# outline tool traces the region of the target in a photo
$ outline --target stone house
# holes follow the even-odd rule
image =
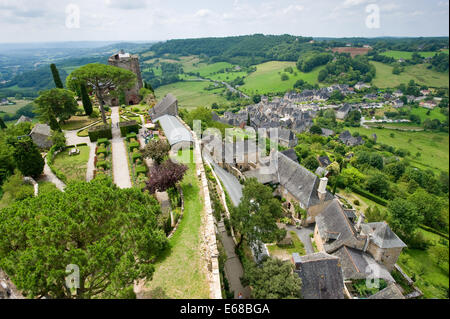
[[[51,131],[50,127],[46,124],[36,124],[30,133],[30,136],[35,144],[40,148],[44,149],[48,149],[54,144],[51,140]]]
[[[336,111],[336,118],[340,120],[344,120],[352,109],[351,105],[347,103],[346,103]]]
[[[301,294],[303,299],[344,299],[344,283],[339,258],[335,257],[323,252],[311,254],[310,255],[300,256],[296,253],[292,253],[292,261],[294,265],[294,272],[301,278],[302,282]]]
[[[339,140],[343,143],[348,146],[353,146],[362,145],[365,143],[361,136],[353,137],[349,131],[343,131],[339,136]]]
[[[178,102],[176,98],[170,93],[169,93],[157,104],[152,108],[149,110],[149,114],[152,120],[153,121],[158,118],[164,115],[178,116]]]

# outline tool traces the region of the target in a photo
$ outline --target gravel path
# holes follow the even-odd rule
[[[127,153],[123,138],[121,136],[120,130],[118,127],[118,123],[120,122],[119,109],[118,107],[111,107],[112,112],[111,116],[112,122],[112,152],[113,170],[114,182],[118,187],[123,188],[131,188],[132,185],[129,173]]]
[[[88,145],[90,147],[90,151],[88,163],[87,162],[86,180],[87,182],[91,181],[94,177],[94,173],[95,167],[94,162],[96,154],[95,153],[96,148],[97,144],[96,142],[94,143],[89,142]]]
[[[47,181],[53,183],[59,190],[64,191],[64,189],[66,186],[61,180],[57,178],[57,177],[51,170],[47,163],[47,158],[45,158],[45,163],[43,175],[42,174],[38,181]]]

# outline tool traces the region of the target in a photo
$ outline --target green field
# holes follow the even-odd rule
[[[156,89],[155,93],[157,100],[161,100],[166,94],[171,93],[178,99],[180,107],[189,109],[201,106],[210,107],[212,103],[224,104],[228,104],[228,101],[219,93],[224,89],[219,89],[208,91],[203,89],[211,85],[211,82],[205,81],[184,81],[162,86]]]
[[[203,209],[203,202],[200,195],[199,182],[196,177],[196,173],[195,164],[191,162],[188,166],[189,168],[181,184],[183,191],[185,203],[185,212],[177,230],[174,235],[169,241],[169,247],[157,260],[155,264],[155,271],[153,275],[153,279],[146,284],[142,293],[144,298],[160,299],[163,298],[174,299],[178,298],[191,299],[200,299],[209,298],[209,287],[204,268],[201,253],[200,244],[201,217]]]
[[[436,108],[430,111],[430,115],[427,115],[428,109],[421,107],[417,108],[412,108],[410,113],[419,116],[422,122],[426,120],[427,119],[437,119],[442,122],[446,121],[446,116],[440,112],[440,108]]]
[[[370,136],[375,133],[378,137],[377,142],[380,143],[390,145],[396,148],[405,149],[411,153],[410,160],[412,165],[422,169],[432,169],[435,171],[440,170],[448,172],[449,162],[449,135],[445,133],[424,132],[426,131],[419,132],[401,131],[386,129],[379,129],[375,128],[371,129],[359,128],[349,128],[350,133],[357,131],[362,135]],[[419,158],[414,157],[418,152],[421,154]],[[392,133],[394,137],[389,136]]]
[[[318,83],[317,78],[318,78],[318,74],[323,67],[316,68],[312,72],[306,73],[301,72],[296,69],[296,62],[289,62],[271,61],[255,66],[257,67],[257,71],[249,75],[245,80],[245,84],[239,88],[245,93],[250,95],[259,94],[265,94],[273,92],[284,92],[294,88],[293,86],[297,80],[302,79],[312,84]],[[297,74],[298,75],[291,74],[283,71],[288,67],[292,67]],[[285,81],[281,81],[281,74],[286,73],[289,77],[289,79]]]
[[[17,100],[14,98],[8,98],[11,102],[15,102],[17,104],[11,105],[1,105],[0,107],[0,111],[2,111],[11,115],[13,115],[17,112],[16,111],[25,106],[33,102],[31,101],[33,100],[22,100],[24,99]]]
[[[380,88],[395,87],[403,83],[407,84],[410,80],[414,80],[417,84],[423,84],[432,87],[449,87],[449,73],[442,73],[432,70],[427,69],[426,65],[423,64],[405,67],[405,71],[398,75],[392,74],[393,67],[383,63],[374,61],[370,62],[376,67],[376,77],[374,78],[372,83],[376,86]]]
[[[411,59],[414,52],[400,51],[392,50],[389,50],[380,54],[386,56],[391,57],[397,59]],[[417,53],[424,58],[435,56],[434,55],[439,52],[422,51]],[[445,52],[448,53],[448,52],[449,51]]]
[[[68,179],[68,180],[85,181],[86,179],[87,164],[89,157],[90,149],[87,145],[78,147],[80,151],[80,155],[75,155],[69,156],[68,154],[69,150],[65,150],[55,156],[54,163],[55,168],[62,172]]]
[[[449,279],[449,263],[438,265],[436,259],[430,252],[430,248],[426,250],[407,249],[402,252],[398,262],[402,268],[410,277],[415,276],[415,284],[424,294],[424,298],[432,298],[447,299],[448,297]],[[426,239],[431,241],[433,244],[446,247],[448,250],[448,240],[446,240],[447,246],[443,245],[440,241],[442,239],[438,235],[419,229]]]

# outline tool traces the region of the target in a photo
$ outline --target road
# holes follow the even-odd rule
[[[234,205],[238,206],[242,197],[242,191],[243,187],[235,176],[231,174],[214,162],[208,154],[204,153],[203,154],[204,159],[208,161],[213,167],[215,172],[223,184]]]

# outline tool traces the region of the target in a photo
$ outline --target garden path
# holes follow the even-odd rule
[[[114,183],[120,188],[131,188],[132,186],[129,172],[128,161],[128,156],[124,140],[121,136],[121,133],[118,125],[120,121],[119,107],[111,107],[112,133],[112,153],[113,169]]]

